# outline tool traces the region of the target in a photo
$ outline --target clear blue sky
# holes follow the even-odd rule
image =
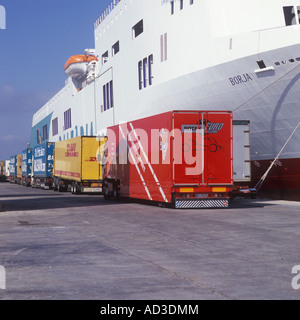
[[[91,0],[87,1],[71,0],[0,0],[0,4],[6,8],[6,30],[0,30],[0,160],[6,160],[12,155],[21,153],[26,147],[27,142],[29,142],[33,114],[58,91],[63,87],[66,77],[64,73],[64,64],[69,57],[75,54],[82,54],[86,48],[94,48],[94,23],[113,0]]]

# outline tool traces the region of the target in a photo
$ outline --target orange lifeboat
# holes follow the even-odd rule
[[[86,75],[88,66],[88,62],[89,63],[93,61],[98,61],[98,58],[92,55],[74,55],[69,58],[66,63],[64,69],[66,74],[71,77],[74,78],[78,79],[82,78]]]

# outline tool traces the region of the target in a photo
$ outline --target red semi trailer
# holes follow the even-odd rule
[[[228,208],[229,198],[233,188],[233,171],[232,112],[226,111],[172,111],[157,115],[110,127],[107,130],[107,143],[103,158],[104,168],[104,174],[103,191],[105,198],[125,197],[153,201],[172,205],[176,208]]]

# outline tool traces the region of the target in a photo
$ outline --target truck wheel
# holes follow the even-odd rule
[[[76,195],[81,194],[81,189],[80,185],[76,182],[75,183],[75,188],[74,190],[75,194],[78,194]]]
[[[60,193],[63,191],[62,186],[58,183],[57,191]]]
[[[71,189],[71,194],[75,194],[75,186],[74,182],[72,182]]]
[[[75,195],[80,193],[80,189],[79,186],[77,182],[73,182],[71,186],[71,190],[72,194],[73,194]]]
[[[118,199],[120,196],[120,191],[118,187],[119,185],[118,181],[114,181],[113,186],[113,197],[114,199]]]
[[[109,200],[110,199],[109,184],[107,181],[104,181],[103,184],[103,195],[105,200]]]

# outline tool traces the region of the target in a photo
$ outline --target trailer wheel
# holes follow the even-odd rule
[[[113,186],[113,197],[114,199],[118,199],[120,197],[119,182],[120,181],[114,181]]]
[[[72,194],[73,194],[75,195],[80,193],[80,189],[78,183],[76,182],[72,182],[71,189]]]
[[[59,193],[63,192],[63,189],[61,185],[60,184],[59,182],[58,184],[57,190]]]
[[[110,199],[109,184],[106,180],[104,181],[103,182],[103,195],[105,200],[109,200]]]
[[[81,194],[81,185],[76,182],[75,183],[75,194]]]
[[[71,193],[74,194],[75,194],[75,186],[74,182],[72,182],[71,189]]]

